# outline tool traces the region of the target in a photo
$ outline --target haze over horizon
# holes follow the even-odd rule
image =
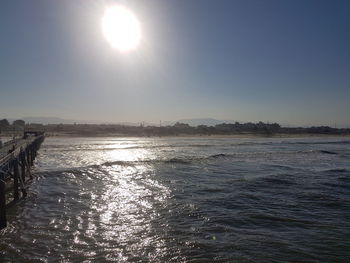
[[[29,116],[27,117],[20,117],[16,118],[6,117],[6,119],[11,123],[17,120],[24,120],[28,124],[45,124],[43,125],[52,124],[85,124],[110,125],[119,124],[123,125],[138,126],[141,124],[147,126],[171,126],[178,122],[188,124],[193,127],[200,126],[198,125],[214,126],[225,123],[228,124],[233,124],[237,122],[242,124],[247,123],[257,123],[261,121],[249,121],[231,120],[227,120],[211,118],[190,118],[171,120],[159,120],[158,122],[134,121],[135,122],[127,121],[107,121],[103,120],[81,119],[67,119],[58,117],[48,116],[44,117],[44,116]],[[326,125],[296,125],[285,123],[277,123],[283,127],[304,127],[306,128],[314,126],[328,126],[334,128],[350,128],[350,125],[338,125],[337,123]],[[267,121],[264,123],[273,123],[268,121]]]
[[[350,1],[260,1],[254,0],[242,1],[163,1],[159,0],[139,1],[107,1],[79,0],[46,1],[42,0],[26,1],[14,0],[1,3],[0,14],[0,118],[21,118],[25,116],[52,116],[75,120],[100,120],[104,122],[142,122],[159,123],[159,120],[168,121],[197,118],[214,118],[220,120],[237,120],[243,122],[268,121],[297,126],[328,125],[349,126],[350,99]],[[116,4],[122,4],[132,11],[139,21],[142,34],[138,47],[129,52],[120,52],[109,45],[101,30],[101,20],[106,9]]]

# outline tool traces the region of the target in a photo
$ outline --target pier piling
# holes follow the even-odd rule
[[[19,174],[18,163],[17,159],[14,159],[12,163],[13,167],[13,177],[14,181],[13,190],[14,190],[13,195],[15,201],[17,201],[19,198]]]
[[[26,166],[25,153],[24,151],[21,151],[20,156],[21,172],[22,182],[25,183],[26,170]]]
[[[28,181],[28,178],[26,181],[26,174],[29,173],[30,179],[34,179],[30,171],[30,167],[34,165],[34,161],[41,144],[44,140],[44,134],[40,132],[32,132],[25,132],[23,138],[19,140],[13,140],[7,143],[1,148],[0,157],[0,229],[7,227],[6,209],[8,205],[7,201],[11,196],[7,196],[6,188],[12,189],[13,193],[13,202],[17,201],[21,198],[25,198],[27,194],[26,192],[25,185]],[[11,184],[12,179],[13,183]]]
[[[6,204],[5,185],[5,176],[4,172],[0,170],[0,229],[4,228],[7,226],[6,211]]]

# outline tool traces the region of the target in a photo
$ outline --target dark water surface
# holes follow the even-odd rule
[[[0,262],[239,262],[350,262],[350,138],[342,138],[254,139],[176,138],[47,138],[39,153],[34,172],[36,178],[31,184],[28,198],[9,210],[9,227],[0,233]]]

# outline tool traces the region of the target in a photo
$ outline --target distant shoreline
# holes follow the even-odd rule
[[[139,136],[122,134],[114,133],[105,133],[91,135],[83,134],[76,133],[76,134],[65,133],[53,132],[47,132],[46,135],[48,137],[54,137],[65,138],[63,137],[72,138],[76,138],[80,137],[91,138],[107,137],[128,138],[218,138],[216,139],[225,138],[238,138],[236,139],[243,138],[302,138],[313,138],[317,137],[324,138],[336,137],[334,138],[346,137],[350,137],[350,134],[312,134],[308,133],[298,134],[275,134],[271,135],[253,134],[231,134],[227,135],[223,134],[204,135],[196,134],[192,135],[186,134],[171,135],[167,135],[157,136],[159,135]]]
[[[282,127],[277,123],[265,123],[261,122],[255,123],[224,123],[212,126],[201,125],[194,127],[184,123],[176,123],[171,126],[143,126],[114,125],[70,124],[47,125],[39,124],[24,124],[23,121],[19,125],[15,123],[2,128],[0,136],[12,135],[23,136],[23,131],[36,131],[45,132],[47,136],[74,137],[154,137],[178,137],[223,138],[289,138],[312,137],[345,137],[350,136],[350,128],[333,128],[328,126],[310,127]]]

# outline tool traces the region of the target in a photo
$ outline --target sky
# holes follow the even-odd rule
[[[0,2],[0,118],[18,118],[32,116],[49,116],[81,120],[97,120],[109,122],[154,122],[193,118],[213,118],[225,120],[277,122],[285,125],[296,126],[326,125],[350,127],[350,1],[289,0],[137,0],[120,1],[104,0],[5,0]],[[138,48],[128,52],[120,52],[109,45],[101,30],[101,20],[105,10],[116,4],[121,4],[133,12],[140,22],[142,35]]]

